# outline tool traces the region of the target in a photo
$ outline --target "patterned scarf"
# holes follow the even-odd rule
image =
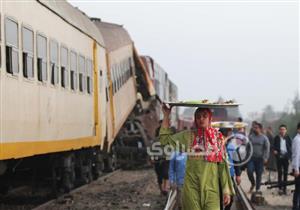
[[[224,143],[224,139],[222,135],[217,129],[210,127],[206,128],[198,128],[194,133],[194,138],[193,142],[191,146],[193,151],[198,152],[205,152],[205,160],[209,162],[222,162],[223,156],[225,149]],[[211,122],[212,114],[210,110],[208,111],[210,123]],[[195,124],[196,126],[196,121]]]

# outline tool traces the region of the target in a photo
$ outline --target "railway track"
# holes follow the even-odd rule
[[[51,198],[50,194],[50,190],[45,188],[41,188],[37,191],[33,190],[31,186],[21,186],[11,190],[6,194],[0,196],[0,210],[17,210],[21,209],[24,210],[31,209],[38,205],[45,202]]]
[[[157,188],[156,177],[155,173],[153,169],[145,168],[146,169],[128,170],[121,170],[100,178],[86,186],[77,189],[59,198],[55,199],[35,208],[36,209],[50,210],[54,209],[58,210],[73,209],[83,210],[88,209],[99,209],[103,210],[120,209],[124,209],[155,210],[164,208],[165,197],[161,195],[159,189]]]
[[[94,182],[107,179],[108,177],[112,176],[121,171],[121,169],[118,169],[114,171],[113,172],[102,175],[101,177],[96,180],[95,180],[88,184],[86,184],[75,189],[66,194],[61,195],[60,197],[50,200],[49,201],[38,206],[32,209],[33,210],[43,210],[55,203],[55,202],[65,200],[64,202],[68,202],[68,197],[70,197],[75,193],[83,190],[87,188]]]
[[[153,171],[153,176],[146,176],[150,173],[147,171],[124,171],[119,169],[113,172],[105,174],[96,180],[88,184],[79,187],[54,199],[49,197],[44,199],[43,201],[36,202],[34,197],[28,198],[27,204],[15,205],[9,206],[9,208],[5,207],[0,208],[1,209],[9,210],[30,209],[38,210],[51,209],[58,207],[58,209],[65,209],[66,206],[72,207],[76,206],[79,209],[89,209],[81,204],[86,202],[91,203],[96,203],[100,202],[105,203],[112,203],[112,206],[108,207],[107,209],[114,207],[120,207],[128,205],[128,209],[137,209],[135,208],[131,208],[133,203],[140,208],[147,208],[143,206],[151,205],[150,209],[160,209],[169,210],[174,209],[175,204],[176,192],[171,192],[168,197],[168,202],[164,205],[162,200],[160,207],[154,206],[157,201],[162,199],[161,195],[153,198],[153,194],[145,196],[143,191],[148,191],[151,187],[147,189],[144,187],[151,183],[153,184],[153,188],[156,189],[155,180],[155,176]],[[234,183],[236,191],[235,202],[231,210],[253,210],[255,209],[251,204],[242,188]],[[26,185],[13,191],[14,193],[18,193],[22,191],[26,191],[30,194],[30,190]],[[126,181],[130,181],[127,185],[123,179],[123,178],[127,177]],[[95,190],[89,190],[95,186],[100,186]],[[10,204],[14,204],[17,200],[12,200]],[[133,200],[126,198],[126,196],[132,197]],[[81,197],[77,197],[79,193]],[[97,206],[98,209],[103,209]],[[139,195],[140,198],[135,197]],[[124,193],[118,193],[122,191]],[[38,196],[42,197],[44,196],[40,195]],[[90,200],[89,197],[93,197]],[[82,203],[78,203],[79,200]]]
[[[240,185],[237,185],[235,181],[234,183],[234,187],[236,192],[236,197],[238,202],[236,204],[236,209],[247,210],[255,210],[254,206],[251,203],[246,194]]]
[[[34,209],[43,209],[57,200],[61,200],[71,195],[76,192],[88,187],[92,183],[96,181],[103,180],[111,176],[120,171],[120,169],[116,170],[116,171],[102,175],[102,176],[88,184],[83,185],[76,188],[68,193],[62,195],[57,198],[53,199],[53,196],[51,196],[51,190],[45,187],[41,187],[36,193],[30,186],[26,185],[15,188],[9,191],[7,195],[2,195],[0,198],[0,210],[18,210],[23,209],[21,210]]]
[[[255,209],[249,200],[246,194],[242,188],[234,182],[234,187],[236,191],[235,203],[232,208],[234,210],[255,210]],[[165,206],[164,210],[174,210],[176,199],[176,190],[175,192],[171,191],[169,194],[168,199]]]

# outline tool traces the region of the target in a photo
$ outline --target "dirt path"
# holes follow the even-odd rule
[[[262,185],[261,190],[267,203],[268,204],[261,206],[255,206],[256,210],[291,210],[292,206],[292,199],[293,195],[291,191],[294,189],[294,186],[288,186],[287,191],[287,195],[279,195],[278,192],[278,188],[271,189],[267,189],[267,187]],[[248,179],[246,172],[243,172],[242,179],[242,188],[243,188],[245,192],[248,192],[250,188],[250,182]],[[272,172],[271,175],[271,180],[276,182],[277,178],[277,172]],[[264,182],[268,180],[268,171],[263,174],[262,182]],[[250,200],[251,195],[250,193],[247,193],[247,195]],[[291,177],[288,178],[292,179]]]

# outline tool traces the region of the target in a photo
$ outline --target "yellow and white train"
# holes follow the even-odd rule
[[[134,144],[128,142],[137,137],[143,141],[149,136],[142,128],[144,123],[136,118],[148,112],[155,100],[155,93],[154,86],[142,61],[138,55],[130,36],[122,26],[87,17],[84,13],[62,0],[33,0],[23,1],[1,1],[0,8],[0,45],[1,49],[0,86],[0,185],[9,187],[13,181],[14,174],[19,168],[45,172],[50,172],[54,185],[69,190],[73,187],[76,179],[87,182],[101,173],[105,165],[108,170],[114,170],[117,166],[117,160],[118,152],[139,143],[137,140]],[[143,147],[147,144],[142,142]]]

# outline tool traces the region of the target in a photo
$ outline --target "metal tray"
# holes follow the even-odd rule
[[[183,101],[179,102],[163,102],[167,105],[172,106],[192,107],[210,108],[223,108],[234,107],[238,107],[240,104],[232,102],[216,103],[207,102],[199,101]]]

